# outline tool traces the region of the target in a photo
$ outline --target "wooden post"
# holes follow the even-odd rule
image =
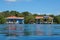
[[[24,20],[22,20],[23,25],[24,24]]]

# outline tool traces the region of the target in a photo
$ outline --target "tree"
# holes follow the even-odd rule
[[[25,17],[33,14],[30,13],[28,12],[23,12],[22,13],[24,16]]]
[[[10,12],[11,11],[6,11],[2,12],[2,15],[5,17],[7,17],[11,15]]]
[[[35,22],[35,17],[31,15],[29,17],[28,15],[25,19],[25,23],[27,24],[31,21]]]
[[[48,16],[55,17],[53,16],[55,15],[51,14]]]
[[[24,17],[26,25],[28,22],[29,24],[29,20],[32,14],[28,12],[22,12],[22,13]]]
[[[33,16],[38,16],[38,14],[33,14]]]
[[[58,24],[60,24],[60,16],[55,16],[54,18],[54,22]]]
[[[0,24],[4,24],[6,21],[4,16],[0,15]]]
[[[9,13],[13,16],[15,16],[19,17],[24,16],[22,14],[16,11],[12,11]]]

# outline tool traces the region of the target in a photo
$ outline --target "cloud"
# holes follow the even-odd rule
[[[7,2],[31,2],[33,0],[4,0]]]
[[[18,0],[6,0],[4,1],[11,2],[16,2]]]

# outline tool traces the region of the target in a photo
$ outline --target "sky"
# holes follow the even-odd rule
[[[32,13],[43,14],[48,14],[46,15],[50,14],[59,15],[60,13],[60,0],[0,0],[0,11],[7,11],[7,10],[11,11],[12,10],[20,12],[28,11]]]

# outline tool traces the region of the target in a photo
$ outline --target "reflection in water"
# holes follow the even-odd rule
[[[6,36],[53,36],[53,35],[60,35],[60,29],[59,29],[60,25],[53,25],[53,24],[5,24],[5,25],[3,24],[3,25],[0,25],[0,34],[6,34]],[[4,25],[4,26],[3,25]],[[58,26],[58,27],[57,26]]]
[[[17,40],[19,39],[15,36],[11,36],[7,37],[7,40]]]

